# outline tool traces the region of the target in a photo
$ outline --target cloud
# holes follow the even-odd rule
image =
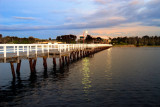
[[[26,31],[29,30],[27,31],[32,30],[54,30],[69,29],[82,29],[89,28],[87,29],[94,28],[100,28],[111,27],[124,23],[124,20],[116,18],[110,18],[112,19],[97,20],[93,20],[88,22],[72,23],[66,23],[62,25],[57,25],[47,26],[49,25],[38,26],[32,25],[34,26],[29,25],[31,26],[27,25],[4,25],[6,26],[2,25],[0,27],[0,31],[24,31],[22,30]]]
[[[160,19],[160,14],[158,14],[160,9],[160,5],[159,7],[160,1],[158,0],[151,0],[146,2],[146,0],[138,1],[140,0],[87,0],[89,1],[81,0],[62,0],[64,1],[59,1],[63,3],[61,9],[57,8],[53,8],[52,15],[51,12],[48,16],[47,14],[40,16],[42,20],[37,20],[33,17],[20,17],[16,16],[12,17],[15,19],[24,20],[36,20],[36,23],[30,23],[33,25],[28,25],[24,23],[24,25],[23,26],[11,24],[10,26],[8,25],[4,26],[0,26],[0,30],[12,31],[15,30],[43,30],[50,29],[54,30],[61,29],[81,29],[104,28],[117,27],[122,25],[126,26],[126,24],[131,23],[135,23],[140,22],[140,25],[147,26],[160,26],[160,22],[156,20]],[[75,2],[77,3],[77,5],[73,5],[73,3],[67,5],[64,3],[66,3]],[[44,19],[44,21],[43,26],[42,23]],[[47,24],[45,21],[48,21]],[[76,10],[72,10],[75,9],[76,7]],[[54,26],[53,24],[54,21]]]
[[[27,20],[35,20],[37,18],[29,17],[21,17],[13,16],[14,19]]]
[[[154,19],[151,21],[160,22],[160,19]]]
[[[102,4],[106,4],[108,2],[105,0],[94,0],[95,3]]]
[[[132,0],[130,3],[130,5],[134,5],[132,6],[137,5],[143,2],[144,1]]]

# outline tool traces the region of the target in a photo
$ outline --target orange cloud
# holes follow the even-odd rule
[[[159,32],[160,35],[160,27],[150,26],[142,26],[138,25],[140,26],[134,26],[126,27],[120,26],[122,27],[105,28],[101,29],[95,29],[89,30],[89,34],[96,36],[106,37],[110,37],[125,36],[137,36],[152,35],[152,36],[156,35],[156,32]]]

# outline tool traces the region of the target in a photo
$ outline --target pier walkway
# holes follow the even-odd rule
[[[65,64],[67,65],[72,61],[74,61],[89,55],[91,55],[102,50],[112,47],[112,45],[110,44],[1,44],[0,47],[0,63],[10,63],[12,74],[13,78],[17,77],[15,75],[14,64],[12,63],[17,63],[17,65],[16,72],[19,77],[20,73],[21,60],[26,59],[28,59],[31,73],[34,73],[36,68],[36,62],[38,57],[43,58],[43,63],[44,69],[47,69],[47,58],[53,58],[53,64],[55,68],[57,64],[57,59],[60,67]]]

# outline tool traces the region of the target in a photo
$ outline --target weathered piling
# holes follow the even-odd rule
[[[19,77],[20,75],[20,69],[21,65],[21,61],[20,59],[18,64],[17,62],[17,65],[16,72]]]
[[[53,64],[55,68],[56,66],[56,58],[53,58]]]
[[[45,70],[47,70],[47,57],[45,55],[43,58],[43,65]]]
[[[11,70],[13,78],[14,80],[16,76],[15,76],[14,63],[15,62],[10,62]]]
[[[65,63],[64,56],[61,56],[62,60],[62,65],[64,66]]]
[[[61,58],[60,56],[59,60],[59,64],[60,68],[62,67]]]
[[[36,63],[37,59],[31,58],[29,58],[29,62],[30,68],[31,73],[35,73],[36,67]]]

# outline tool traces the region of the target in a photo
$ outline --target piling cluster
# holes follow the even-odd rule
[[[65,66],[68,66],[70,63],[78,60],[84,57],[91,56],[92,56],[96,53],[103,50],[110,48],[111,47],[105,46],[101,47],[91,48],[80,49],[76,49],[71,51],[67,54],[62,54],[61,52],[59,56],[61,57],[58,57],[58,60],[57,57],[52,57],[53,59],[53,67],[56,68],[59,64],[60,69],[61,68]],[[35,58],[28,58],[31,75],[32,74],[36,72],[36,69],[37,57]],[[47,60],[48,56],[42,56],[43,60],[43,66],[45,70],[46,72],[47,70]],[[19,75],[20,77],[20,71],[21,61],[20,59],[17,63],[16,72],[18,77]],[[16,77],[13,63],[15,62],[10,62],[11,69],[13,78],[14,80]],[[50,54],[54,54],[52,53],[47,53]]]

